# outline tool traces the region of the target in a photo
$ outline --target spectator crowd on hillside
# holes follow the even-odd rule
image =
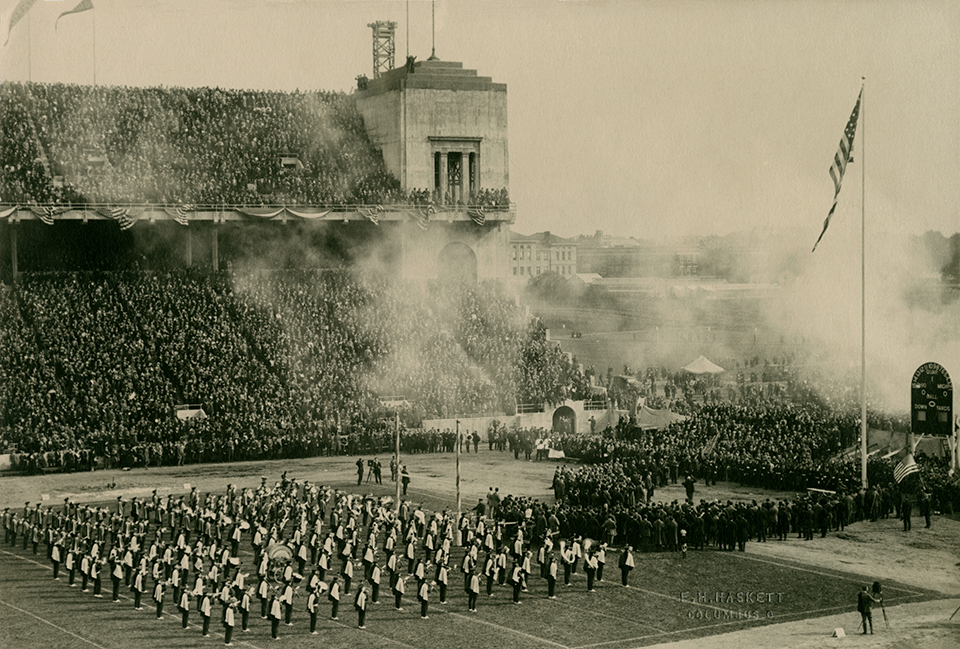
[[[392,428],[394,409],[384,409],[380,400],[398,397],[404,428],[417,427],[422,418],[507,411],[521,403],[555,403],[583,397],[589,386],[574,362],[549,341],[541,324],[523,318],[519,308],[495,287],[427,287],[358,278],[347,272],[290,271],[244,276],[181,273],[29,274],[0,294],[0,335],[4,343],[0,363],[0,441],[17,449],[34,468],[90,467],[89,452],[114,467],[308,456],[378,448],[385,431]],[[182,423],[173,414],[176,404],[198,404],[206,415]]]

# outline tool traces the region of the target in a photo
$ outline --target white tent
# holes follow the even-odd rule
[[[694,374],[717,374],[725,371],[723,368],[715,364],[702,355],[681,369]]]

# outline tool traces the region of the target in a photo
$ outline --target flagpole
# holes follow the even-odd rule
[[[395,516],[399,516],[399,510],[401,497],[400,488],[401,483],[400,466],[400,440],[399,417],[399,408],[395,412],[395,458],[396,470],[395,495],[394,512]]]
[[[97,69],[96,46],[96,7],[94,6],[92,11],[93,17],[93,36],[92,40],[93,46],[93,85],[96,86],[97,84]]]
[[[28,24],[28,82],[32,82],[32,38],[31,34],[32,30],[32,19],[29,10],[27,14]]]
[[[460,448],[461,444],[460,429],[460,421],[459,418],[456,422],[456,493],[457,507],[457,525],[459,530],[459,525],[462,507],[461,502],[461,484],[460,461]],[[456,545],[459,545],[459,531],[458,533]]]
[[[861,122],[861,172],[862,176],[861,187],[861,322],[861,478],[864,489],[868,488],[867,465],[867,419],[866,396],[865,309],[865,99],[864,95],[865,85],[865,77],[861,77],[863,81],[861,92],[860,118]]]

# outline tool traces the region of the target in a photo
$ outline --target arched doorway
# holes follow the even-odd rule
[[[574,410],[568,406],[561,406],[554,411],[553,418],[552,430],[565,433],[575,433],[577,429],[576,424],[576,414]]]
[[[473,250],[467,245],[461,242],[452,242],[445,246],[438,255],[438,279],[445,281],[463,282],[476,284],[477,280],[477,258]]]

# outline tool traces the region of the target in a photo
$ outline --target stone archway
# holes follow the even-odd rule
[[[451,242],[442,248],[437,259],[437,266],[438,280],[447,281],[462,282],[476,284],[477,280],[477,256],[471,247],[461,242]]]
[[[576,433],[577,429],[576,412],[568,406],[561,406],[554,411],[552,421],[552,430],[567,433]]]

